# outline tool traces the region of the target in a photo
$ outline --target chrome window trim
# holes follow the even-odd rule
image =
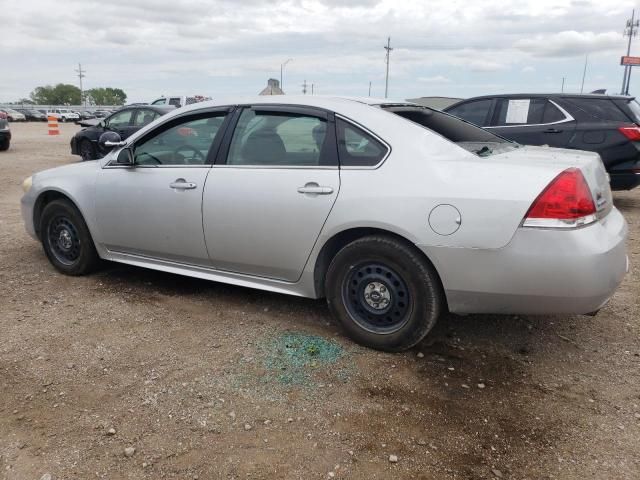
[[[560,124],[568,122],[575,121],[574,117],[562,107],[552,100],[550,99],[546,99],[551,103],[560,110],[560,111],[565,117],[564,119],[553,122],[548,123],[528,124],[527,123],[521,124],[517,124],[498,126],[488,126],[483,128],[489,129],[496,128],[503,128],[526,127],[543,126]]]
[[[387,152],[383,157],[376,165],[368,166],[344,166],[340,165],[339,168],[342,170],[375,170],[381,167],[390,155],[392,149],[389,143],[373,132],[369,129],[355,121],[349,118],[335,112],[335,117],[341,119],[346,122],[351,124],[361,130],[362,130],[373,137],[384,145],[387,150]],[[339,142],[338,136],[336,133],[336,141]],[[337,124],[336,127],[337,130]]]
[[[227,168],[250,169],[257,169],[261,170],[266,169],[275,169],[280,170],[285,169],[308,170],[336,170],[340,168],[338,166],[330,165],[237,165],[217,164],[213,164],[212,167],[215,168]]]

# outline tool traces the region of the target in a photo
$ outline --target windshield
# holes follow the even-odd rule
[[[383,106],[382,108],[420,125],[444,137],[459,146],[481,157],[489,156],[493,154],[501,153],[518,147],[515,143],[498,136],[486,130],[446,113],[425,107],[411,105],[397,106]]]

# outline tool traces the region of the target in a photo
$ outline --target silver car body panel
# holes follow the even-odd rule
[[[462,313],[587,313],[600,307],[612,294],[627,269],[625,221],[613,205],[605,172],[597,154],[540,147],[522,147],[480,158],[439,135],[390,112],[372,107],[381,101],[322,97],[285,97],[235,99],[224,102],[206,102],[187,106],[159,118],[127,139],[128,145],[173,118],[224,106],[270,104],[301,105],[327,109],[358,124],[386,142],[392,148],[386,160],[375,168],[344,169],[326,168],[255,168],[219,166],[192,168],[112,168],[107,165],[119,154],[116,150],[99,161],[79,163],[34,174],[32,187],[21,200],[26,230],[35,237],[34,207],[40,194],[53,189],[69,197],[83,214],[101,257],[114,261],[243,286],[308,297],[318,297],[314,272],[322,247],[336,235],[354,228],[373,228],[399,235],[416,245],[430,259],[441,277],[450,311]],[[580,168],[599,207],[598,221],[584,227],[564,231],[521,227],[523,218],[536,197],[560,173],[568,167]],[[452,205],[459,216],[443,219],[457,224],[455,233],[444,235],[430,227],[429,214],[441,205]],[[332,194],[314,196],[297,193],[297,188],[311,182],[332,188]],[[180,178],[197,183],[197,189],[174,193],[168,184]],[[189,232],[189,238],[180,240],[180,232]]]

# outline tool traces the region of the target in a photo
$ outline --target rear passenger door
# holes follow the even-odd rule
[[[299,279],[311,251],[338,195],[340,184],[333,114],[310,108],[275,106],[254,106],[239,109],[235,115],[235,130],[230,129],[221,153],[208,178],[203,197],[203,224],[206,242],[212,264],[217,269],[293,282]]]
[[[523,98],[498,98],[490,124],[487,128],[499,135],[525,145],[546,145],[562,148],[567,146],[574,132],[576,123],[572,116],[556,103],[547,98],[539,97]]]

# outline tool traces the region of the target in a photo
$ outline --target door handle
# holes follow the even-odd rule
[[[543,131],[543,133],[560,133],[563,131],[554,128],[550,128],[548,129]]]
[[[298,187],[297,192],[303,194],[310,194],[325,195],[333,193],[333,188],[328,186],[321,186],[314,182],[306,183],[303,187]]]
[[[197,184],[192,182],[188,182],[184,179],[181,178],[169,184],[169,187],[173,189],[181,190],[185,190],[194,189],[197,187]]]

